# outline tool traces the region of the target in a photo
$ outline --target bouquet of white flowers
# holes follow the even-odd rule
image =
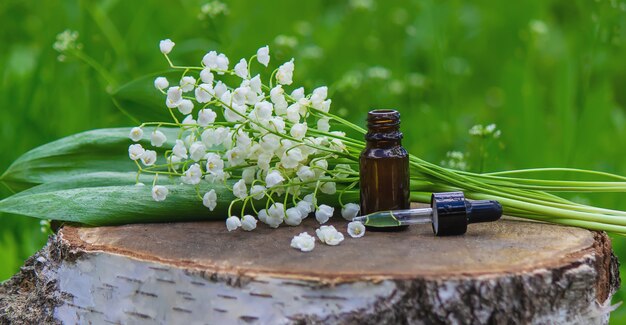
[[[283,63],[271,71],[256,71],[268,67],[271,60],[269,46],[261,47],[250,59],[240,59],[231,70],[229,57],[213,50],[204,55],[198,66],[177,66],[168,57],[175,44],[169,40],[160,41],[160,49],[172,69],[180,72],[175,81],[159,75],[153,84],[165,97],[163,108],[170,117],[170,121],[149,121],[131,129],[107,129],[91,131],[65,138],[32,150],[21,157],[3,174],[0,180],[16,191],[29,188],[0,202],[0,211],[40,218],[77,222],[96,225],[145,222],[218,219],[225,220],[229,231],[239,228],[250,231],[257,227],[257,218],[274,229],[282,224],[294,226],[313,213],[320,224],[325,224],[337,209],[349,221],[358,214],[358,158],[365,145],[363,139],[347,136],[345,132],[364,136],[365,129],[332,113],[327,87],[321,86],[310,92],[293,85],[295,59]],[[579,204],[549,193],[569,191],[590,192],[626,192],[626,177],[588,170],[551,168],[478,174],[439,166],[410,155],[411,200],[427,202],[432,192],[461,190],[472,199],[494,199],[501,202],[507,214],[518,217],[626,234],[626,212]],[[607,181],[572,181],[535,179],[522,177],[526,172],[550,172],[557,170],[578,175],[604,177]],[[305,250],[310,248],[310,235],[302,234],[293,239],[292,246]],[[318,237],[330,238],[327,243],[338,243],[340,234],[327,227],[319,230]],[[364,229],[352,223],[349,233],[362,236]],[[134,143],[128,146],[128,135]]]

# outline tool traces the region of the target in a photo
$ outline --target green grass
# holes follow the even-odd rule
[[[361,124],[368,109],[393,106],[401,111],[407,149],[434,163],[443,160],[448,150],[469,151],[472,170],[479,169],[478,143],[466,133],[473,124],[496,123],[503,136],[488,147],[484,171],[551,166],[586,168],[626,175],[626,64],[626,5],[613,1],[539,1],[510,2],[476,1],[347,1],[228,1],[229,14],[203,20],[197,19],[203,1],[27,1],[7,0],[0,2],[0,42],[0,171],[28,149],[72,133],[99,127],[125,126],[133,123],[115,107],[108,92],[133,79],[166,69],[166,64],[158,50],[158,40],[169,37],[178,43],[172,56],[177,63],[194,61],[211,48],[225,52],[232,58],[250,56],[259,46],[270,44],[273,64],[296,57],[296,80],[308,89],[326,83],[330,88],[334,110]],[[0,216],[0,280],[9,277],[45,240],[37,221],[13,216]],[[106,80],[90,66],[73,58],[60,63],[52,47],[56,34],[68,28],[79,31],[83,50],[108,72]],[[622,195],[574,195],[576,199],[605,207],[626,210]],[[619,257],[626,257],[623,239],[614,239],[614,247]],[[611,321],[617,324],[626,320],[626,307],[615,312]],[[626,292],[619,291],[616,302],[626,298]],[[371,8],[358,7],[359,3],[371,4]],[[2,187],[0,197],[10,194]],[[163,109],[147,105],[147,109]]]

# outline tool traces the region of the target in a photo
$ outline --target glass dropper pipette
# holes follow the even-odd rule
[[[355,217],[351,220],[362,222],[364,225],[372,227],[395,227],[405,225],[425,224],[432,223],[433,230],[436,236],[457,235],[464,234],[467,229],[467,225],[473,223],[497,221],[502,216],[502,208],[498,201],[490,200],[466,200],[462,192],[448,192],[446,193],[434,193],[431,197],[431,208],[426,208],[386,211],[381,211],[362,216]]]

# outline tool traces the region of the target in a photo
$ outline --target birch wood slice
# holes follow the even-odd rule
[[[86,228],[66,226],[39,252],[29,260],[18,275],[0,287],[0,322],[86,324],[237,324],[329,323],[356,324],[409,323],[414,324],[514,324],[518,323],[555,324],[566,323],[607,324],[610,298],[619,285],[618,264],[606,234],[574,228],[510,220],[472,225],[465,236],[441,238],[434,237],[429,226],[415,226],[398,233],[369,232],[361,239],[346,238],[339,246],[326,246],[317,241],[313,252],[304,253],[289,247],[292,236],[304,231],[314,234],[317,223],[309,217],[300,227],[284,227],[274,230],[260,224],[254,232],[237,231],[229,233],[222,222],[143,224],[112,227]],[[334,225],[345,234],[346,223],[335,218]]]

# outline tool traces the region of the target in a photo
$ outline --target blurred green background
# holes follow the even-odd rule
[[[169,37],[177,43],[171,58],[180,63],[195,63],[211,48],[224,52],[232,59],[251,56],[259,46],[271,45],[272,67],[295,56],[296,60],[295,83],[310,88],[328,84],[335,111],[360,124],[370,108],[392,107],[401,110],[406,147],[413,153],[433,162],[447,161],[446,152],[463,151],[469,170],[479,171],[484,157],[483,171],[555,166],[593,169],[626,175],[626,1],[601,1],[532,0],[520,2],[498,1],[375,1],[371,0],[333,1],[208,1],[194,0],[162,1],[40,1],[4,0],[0,2],[0,74],[0,171],[29,149],[66,135],[94,128],[134,125],[133,121],[119,111],[111,96],[121,85],[148,74],[165,71],[168,66],[158,50],[158,41]],[[3,214],[0,218],[0,280],[8,278],[18,270],[23,261],[46,242],[36,220]],[[67,29],[78,31],[82,57],[62,56],[52,48],[57,34]],[[576,194],[570,199],[626,211],[624,193],[595,195]],[[496,123],[503,136],[486,143],[467,134],[472,125]],[[614,238],[614,248],[622,261],[626,256],[625,240]],[[612,323],[626,323],[626,307],[613,312]],[[9,189],[0,188],[0,198],[10,195]],[[614,303],[624,299],[626,292],[617,293]],[[146,109],[163,109],[148,103]],[[118,102],[121,106],[141,103]],[[156,92],[148,96],[162,99]]]

